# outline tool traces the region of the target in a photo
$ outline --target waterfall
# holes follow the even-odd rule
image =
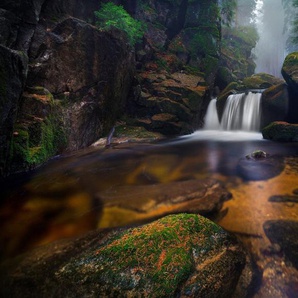
[[[284,59],[287,54],[286,49],[286,41],[288,37],[288,32],[284,30],[284,23],[285,17],[282,4],[282,0],[256,0],[256,6],[252,16],[251,22],[255,24],[260,37],[260,38],[254,50],[254,54],[256,57],[256,64],[257,66],[255,72],[258,73],[263,72],[282,78],[281,74],[281,70]]]
[[[208,130],[215,130],[220,129],[220,124],[218,116],[216,107],[216,103],[217,99],[215,98],[211,100],[208,106],[205,118],[205,124],[204,128]]]
[[[225,105],[222,117],[221,122],[219,122],[218,117],[216,106],[216,99],[211,101],[208,107],[205,119],[205,124],[204,129],[209,130],[214,130],[218,129],[223,130],[227,130],[258,131],[260,130],[261,108],[261,99],[262,93],[257,93],[247,92],[249,93],[236,94],[230,95],[227,100]]]

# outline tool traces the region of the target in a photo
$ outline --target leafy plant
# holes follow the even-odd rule
[[[96,24],[97,27],[103,30],[109,30],[114,27],[125,32],[127,36],[129,43],[133,46],[140,41],[144,33],[145,27],[143,23],[131,17],[121,5],[119,7],[111,2],[107,2],[109,3],[102,4],[100,10],[94,12],[97,19]]]

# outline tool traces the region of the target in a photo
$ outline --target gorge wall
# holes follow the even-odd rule
[[[135,1],[116,0],[111,2],[122,5],[135,18],[142,21],[146,27],[143,39],[133,48],[128,44],[125,34],[120,30],[100,31],[94,26],[95,18],[94,13],[105,1],[51,0],[36,0],[16,1],[2,0],[0,6],[0,87],[0,118],[1,124],[0,141],[1,149],[0,168],[1,176],[33,168],[47,160],[52,156],[66,150],[76,150],[88,146],[107,133],[123,115],[130,120],[130,124],[144,127],[148,130],[172,136],[189,133],[203,125],[203,119],[213,91],[217,89],[223,90],[229,83],[253,74],[255,66],[251,58],[251,51],[255,44],[254,36],[243,28],[239,31],[221,28],[221,18],[217,0]]]

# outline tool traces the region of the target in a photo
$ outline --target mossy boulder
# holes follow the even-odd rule
[[[35,87],[33,88],[28,88],[23,94],[17,120],[14,126],[14,129],[10,152],[8,168],[10,173],[25,171],[36,167],[42,164],[66,147],[66,136],[63,127],[62,108],[59,102],[54,100],[52,95],[49,91],[42,87]]]
[[[63,296],[72,297],[76,296],[101,297],[166,297],[232,297],[246,262],[246,254],[235,238],[214,223],[200,216],[191,214],[179,214],[168,216],[146,225],[140,227],[105,233],[95,232],[80,239],[71,242],[47,246],[21,258],[20,264],[7,266],[8,272],[2,279],[1,293],[7,296],[19,297],[34,296]]]
[[[282,68],[282,74],[288,85],[295,90],[296,90],[296,93],[298,93],[298,52],[294,52],[290,54],[285,58]]]
[[[259,73],[243,79],[243,85],[245,89],[266,89],[275,85],[278,85],[284,83],[284,80],[278,78],[272,75],[265,73]]]
[[[262,131],[263,136],[265,139],[269,139],[274,141],[287,142],[298,142],[298,124],[290,124],[286,122],[277,121],[272,123],[265,127]]]
[[[274,85],[268,88],[263,92],[262,97],[262,120],[261,127],[265,127],[272,122],[277,121],[285,121],[287,117],[289,106],[289,97],[287,84],[283,83],[278,85]]]

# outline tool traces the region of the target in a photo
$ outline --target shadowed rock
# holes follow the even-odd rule
[[[16,297],[76,297],[80,296],[97,297],[136,297],[140,295],[144,297],[231,297],[234,292],[241,274],[246,262],[246,254],[236,240],[220,227],[208,220],[197,215],[187,214],[169,216],[143,226],[126,230],[107,232],[95,232],[73,241],[65,241],[40,248],[20,258],[18,263],[6,265],[5,270],[7,274],[1,277],[1,293],[7,296]]]

